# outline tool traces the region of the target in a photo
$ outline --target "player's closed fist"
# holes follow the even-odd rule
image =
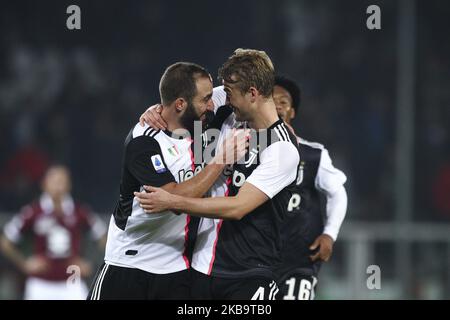
[[[334,241],[330,236],[326,234],[323,234],[318,237],[315,240],[309,249],[312,250],[318,250],[315,254],[310,256],[310,257],[312,261],[321,260],[327,262],[331,256],[333,248]]]

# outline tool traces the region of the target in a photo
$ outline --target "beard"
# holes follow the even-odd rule
[[[192,136],[194,129],[194,121],[199,121],[200,117],[196,112],[195,108],[192,102],[188,102],[188,105],[185,111],[181,117],[180,120],[181,125],[191,133]]]

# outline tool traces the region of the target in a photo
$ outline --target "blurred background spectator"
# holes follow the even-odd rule
[[[42,183],[42,193],[38,200],[26,206],[5,225],[3,234],[0,240],[0,248],[2,252],[18,270],[27,276],[24,292],[24,299],[31,300],[71,300],[75,299],[82,300],[86,298],[88,289],[83,279],[92,276],[93,267],[90,262],[82,258],[82,249],[83,231],[90,231],[93,239],[98,241],[102,251],[106,242],[106,227],[103,221],[90,211],[87,207],[75,202],[70,194],[71,184],[70,172],[66,167],[59,165],[52,165],[45,173]],[[31,236],[31,254],[25,255],[18,245],[25,235]]]

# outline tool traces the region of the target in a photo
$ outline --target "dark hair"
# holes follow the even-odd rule
[[[228,59],[219,70],[219,79],[232,83],[236,83],[241,92],[245,93],[254,85],[264,97],[268,97],[272,94],[274,82],[274,67],[272,62],[265,52],[251,49],[242,49],[240,48],[235,50],[233,54]],[[237,78],[234,82],[231,77],[234,75]]]
[[[159,87],[161,100],[164,105],[169,105],[177,99],[180,98],[184,98],[189,104],[197,93],[196,82],[197,78],[205,77],[210,78],[210,75],[206,69],[194,63],[186,62],[177,62],[177,63],[170,65],[165,71],[160,81]]]
[[[283,88],[287,91],[288,91],[292,99],[292,106],[296,112],[296,114],[301,102],[301,92],[300,88],[295,81],[290,78],[286,76],[277,75],[275,78],[275,85],[279,86]]]

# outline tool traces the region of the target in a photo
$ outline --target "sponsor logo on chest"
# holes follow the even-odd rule
[[[183,169],[178,171],[178,183],[183,183],[181,182],[186,181],[192,178],[196,175],[201,172],[204,167],[204,164],[200,165],[197,165],[194,170],[190,169],[188,170]]]

